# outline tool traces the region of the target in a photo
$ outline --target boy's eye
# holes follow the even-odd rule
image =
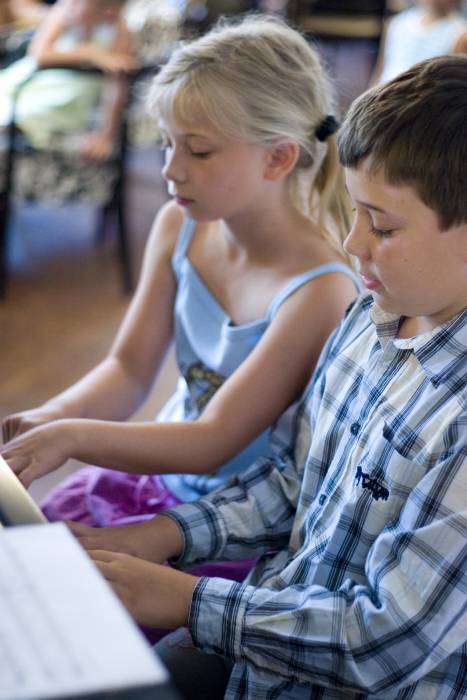
[[[371,223],[370,228],[371,232],[378,237],[382,238],[389,237],[393,234],[394,230],[392,229],[388,229],[386,230],[377,228],[372,224]]]

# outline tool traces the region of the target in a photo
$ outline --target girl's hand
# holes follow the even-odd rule
[[[26,488],[36,479],[60,467],[71,455],[71,421],[59,420],[30,430],[23,435],[16,437],[1,448],[0,453]]]
[[[63,417],[58,408],[52,408],[44,406],[38,408],[16,413],[8,416],[3,420],[2,425],[3,442],[7,443],[15,437],[45,423],[57,420]]]
[[[178,557],[181,553],[183,546],[181,531],[175,521],[162,515],[158,515],[141,523],[101,528],[95,528],[87,526],[81,523],[67,522],[68,526],[83,547],[91,554],[97,550],[105,550],[109,552],[125,553],[155,563],[161,563],[172,557]]]
[[[140,625],[170,629],[186,626],[188,619],[193,592],[198,581],[197,577],[184,573],[125,554],[97,550],[90,553],[93,561],[107,580],[130,613]]]

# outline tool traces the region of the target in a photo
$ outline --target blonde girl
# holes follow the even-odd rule
[[[149,101],[157,120],[165,150],[164,174],[172,199],[157,215],[148,243],[139,286],[108,356],[83,379],[39,408],[8,417],[4,422],[4,457],[26,485],[73,457],[96,466],[79,471],[50,495],[43,507],[50,519],[66,518],[100,526],[145,520],[168,506],[198,498],[281,445],[270,445],[270,426],[302,394],[323,344],[356,294],[356,279],[341,250],[341,241],[348,229],[348,208],[336,155],[335,124],[330,89],[316,53],[298,33],[280,21],[256,16],[231,24],[221,24],[205,36],[179,48],[155,79]],[[145,400],[172,340],[176,346],[181,382],[156,422],[124,422]],[[215,572],[226,575],[219,564]]]

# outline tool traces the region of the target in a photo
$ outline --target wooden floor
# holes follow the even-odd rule
[[[10,279],[6,301],[0,302],[0,417],[38,405],[73,382],[94,366],[107,351],[130,299],[122,293],[113,237],[97,246],[94,238],[95,212],[86,206],[75,206],[58,209],[22,205],[17,207],[10,231]],[[157,152],[135,153],[131,161],[128,201],[134,272],[137,277],[145,242],[154,216],[166,197],[160,174],[160,157]],[[139,412],[138,417],[151,417],[167,398],[175,383],[173,360],[169,358],[168,364],[143,410]],[[46,490],[67,472],[77,466],[70,462],[61,472],[38,481],[31,488],[32,495],[39,499]]]

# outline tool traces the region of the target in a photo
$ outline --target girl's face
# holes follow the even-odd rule
[[[169,192],[190,218],[200,221],[226,219],[257,210],[266,202],[269,191],[269,181],[265,176],[268,159],[268,148],[239,141],[229,140],[208,123],[201,119],[185,124],[173,119],[161,118],[159,124],[165,150],[165,163],[162,173],[168,184]]]

